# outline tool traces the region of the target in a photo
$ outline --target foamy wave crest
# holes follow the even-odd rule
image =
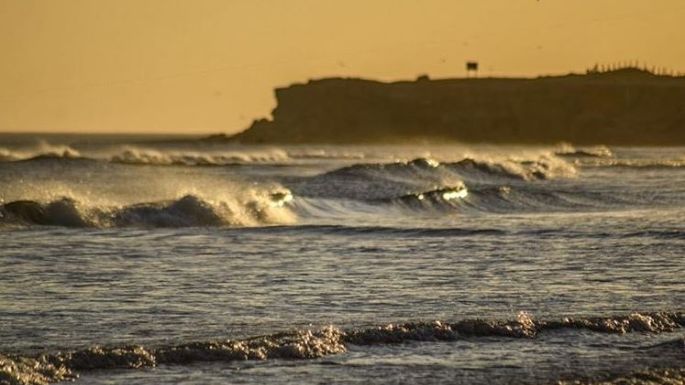
[[[637,159],[633,160],[629,159],[616,159],[596,160],[589,162],[585,162],[583,166],[606,167],[633,168],[638,169],[672,169],[685,168],[685,158],[679,159],[663,159],[659,160],[649,159]]]
[[[437,162],[431,159],[420,158],[407,162],[358,164],[334,170],[305,180],[298,185],[294,186],[298,195],[346,199],[367,200],[374,200],[391,199],[418,192],[441,188],[447,186],[458,185],[462,183],[461,179],[451,171],[443,167]]]
[[[298,195],[316,197],[364,200],[373,200],[394,199],[411,195],[427,197],[423,192],[437,191],[456,186],[485,184],[489,185],[521,181],[525,182],[564,177],[572,177],[576,175],[575,167],[564,160],[551,156],[541,156],[533,160],[504,160],[504,161],[465,159],[458,162],[442,164],[429,158],[420,158],[405,162],[357,164],[335,170],[309,178],[294,186]]]
[[[515,211],[550,211],[548,212],[584,209],[593,209],[603,207],[619,207],[630,202],[613,194],[605,194],[601,192],[577,191],[570,189],[566,191],[554,190],[532,186],[522,186],[511,183],[507,185],[480,186],[476,188],[470,188],[468,198],[453,202],[463,209],[474,210],[478,212],[490,212],[503,213]]]
[[[582,318],[545,321],[535,319],[526,313],[522,313],[514,320],[492,320],[476,319],[453,322],[436,321],[428,322],[399,323],[367,328],[344,330],[331,326],[316,330],[300,330],[238,340],[220,340],[159,347],[147,347],[136,345],[117,347],[95,346],[84,350],[60,352],[35,356],[0,355],[0,383],[41,385],[76,378],[79,371],[114,369],[130,369],[152,367],[163,364],[172,365],[183,365],[200,362],[282,359],[311,359],[346,352],[348,345],[363,345],[396,344],[411,341],[451,341],[463,338],[485,337],[532,338],[547,330],[578,329],[604,333],[626,333],[633,332],[654,333],[669,332],[685,326],[685,314],[669,312],[635,313],[625,316]],[[659,345],[662,350],[682,349],[682,339],[671,343]]]
[[[36,357],[24,357],[0,354],[0,384],[23,385],[41,385],[78,378],[78,371],[114,369],[131,369],[153,367],[161,364],[180,365],[198,362],[280,359],[311,359],[346,351],[341,336],[341,331],[332,327],[314,331],[298,331],[240,340],[226,340],[194,343],[158,348],[149,348],[137,345],[118,347],[109,347],[95,346],[84,350],[41,355]]]
[[[549,212],[606,207],[623,202],[618,198],[597,193],[570,191],[552,191],[528,186],[504,185],[478,186],[474,188],[469,188],[463,185],[448,186],[433,190],[409,194],[396,198],[368,202],[375,205],[388,205],[392,208],[396,208],[423,213],[434,212],[438,213],[451,212],[507,213],[514,211],[526,212],[545,211]]]
[[[559,149],[554,153],[558,156],[567,157],[583,158],[581,157],[600,158],[610,158],[614,156],[612,151],[606,146],[602,145],[580,148],[575,148],[574,146],[564,143],[566,144],[561,144]]]
[[[20,159],[19,155],[15,152],[9,150],[5,148],[0,148],[0,162],[13,161]]]
[[[23,150],[10,150],[6,148],[0,148],[0,162],[29,160],[36,159],[73,159],[80,158],[81,154],[77,150],[65,145],[52,145],[46,142],[41,142],[34,148]]]
[[[41,202],[30,200],[13,201],[0,206],[0,222],[7,224],[19,224],[76,227],[184,227],[207,226],[254,226],[272,224],[287,224],[295,221],[294,215],[287,206],[292,199],[291,193],[286,190],[267,193],[253,193],[251,197],[229,201],[210,201],[194,195],[186,195],[176,200],[159,202],[144,203],[115,207],[94,207],[71,198],[64,198],[48,202]]]
[[[563,329],[581,329],[596,332],[618,334],[637,332],[659,333],[673,331],[685,326],[685,314],[673,312],[635,313],[624,316],[577,318],[565,318],[558,320],[536,320],[528,313],[520,312],[516,320],[496,320],[476,319],[464,320],[451,323],[440,321],[397,324],[389,324],[384,326],[349,331],[345,333],[345,340],[350,343],[363,345],[385,343],[399,343],[409,341],[421,341],[454,340],[467,336],[496,336],[518,338],[532,338],[545,331]]]
[[[388,203],[411,209],[425,210],[426,209],[435,209],[442,210],[459,207],[464,199],[468,196],[469,192],[465,185],[462,183],[454,186],[448,186],[423,192],[407,194],[400,197],[386,201]]]
[[[300,150],[290,150],[288,153],[289,157],[296,159],[364,159],[366,155],[362,152],[355,152],[336,149],[304,149]]]
[[[527,181],[574,177],[577,173],[576,168],[571,164],[559,158],[552,156],[544,155],[532,160],[478,160],[471,158],[466,158],[460,161],[445,165],[468,180],[485,181],[489,179],[515,179]]]
[[[288,160],[288,155],[285,151],[276,149],[259,152],[238,152],[240,151],[218,153],[182,152],[173,152],[131,147],[126,147],[122,152],[111,157],[110,161],[117,163],[145,165],[169,165],[192,166],[218,166],[235,164],[280,162]]]

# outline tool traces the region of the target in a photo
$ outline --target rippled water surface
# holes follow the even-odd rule
[[[634,312],[682,312],[685,295],[685,148],[610,148],[449,146],[357,147],[250,147],[189,141],[136,143],[130,139],[48,138],[49,142],[36,142],[33,138],[4,136],[0,152],[0,353],[29,357],[102,345],[173,346],[190,342],[248,338],[285,331],[319,329],[331,324],[343,330],[370,329],[390,323],[479,319],[505,322],[524,315],[539,319],[627,316]],[[577,329],[543,331],[533,338],[471,335],[446,341],[415,340],[367,345],[346,344],[347,352],[302,360],[280,359],[162,364],[154,368],[80,371],[80,383],[106,384],[335,383],[544,383],[681,364],[685,351],[676,341],[685,337],[680,326],[658,333],[641,331],[619,334]]]

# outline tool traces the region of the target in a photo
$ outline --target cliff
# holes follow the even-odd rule
[[[556,143],[562,141],[582,144],[666,145],[685,144],[685,78],[655,75],[636,69],[626,69],[606,73],[534,78],[503,78],[418,80],[388,83],[359,79],[323,79],[276,89],[277,106],[272,113],[273,120],[257,120],[247,130],[228,139],[245,143],[393,143],[419,140],[440,142],[449,141],[502,143]]]

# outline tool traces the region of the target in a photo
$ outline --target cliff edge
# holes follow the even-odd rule
[[[276,89],[277,107],[272,111],[273,120],[257,120],[246,130],[233,136],[228,140],[246,143],[399,143],[417,140],[439,142],[449,141],[503,143],[556,143],[562,141],[582,144],[647,145],[685,145],[685,77],[658,76],[638,69],[624,69],[605,73],[534,78],[429,79],[423,77],[416,80],[387,83],[369,80],[334,78],[317,80]]]

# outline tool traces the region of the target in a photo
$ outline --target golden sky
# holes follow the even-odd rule
[[[242,131],[255,118],[268,116],[275,103],[272,88],[326,76],[353,76],[387,80],[411,79],[424,72],[432,77],[464,77],[464,61],[471,59],[481,62],[481,76],[525,76],[579,72],[596,62],[607,63],[634,60],[685,72],[685,0],[257,0],[0,0],[0,131],[209,133]]]

